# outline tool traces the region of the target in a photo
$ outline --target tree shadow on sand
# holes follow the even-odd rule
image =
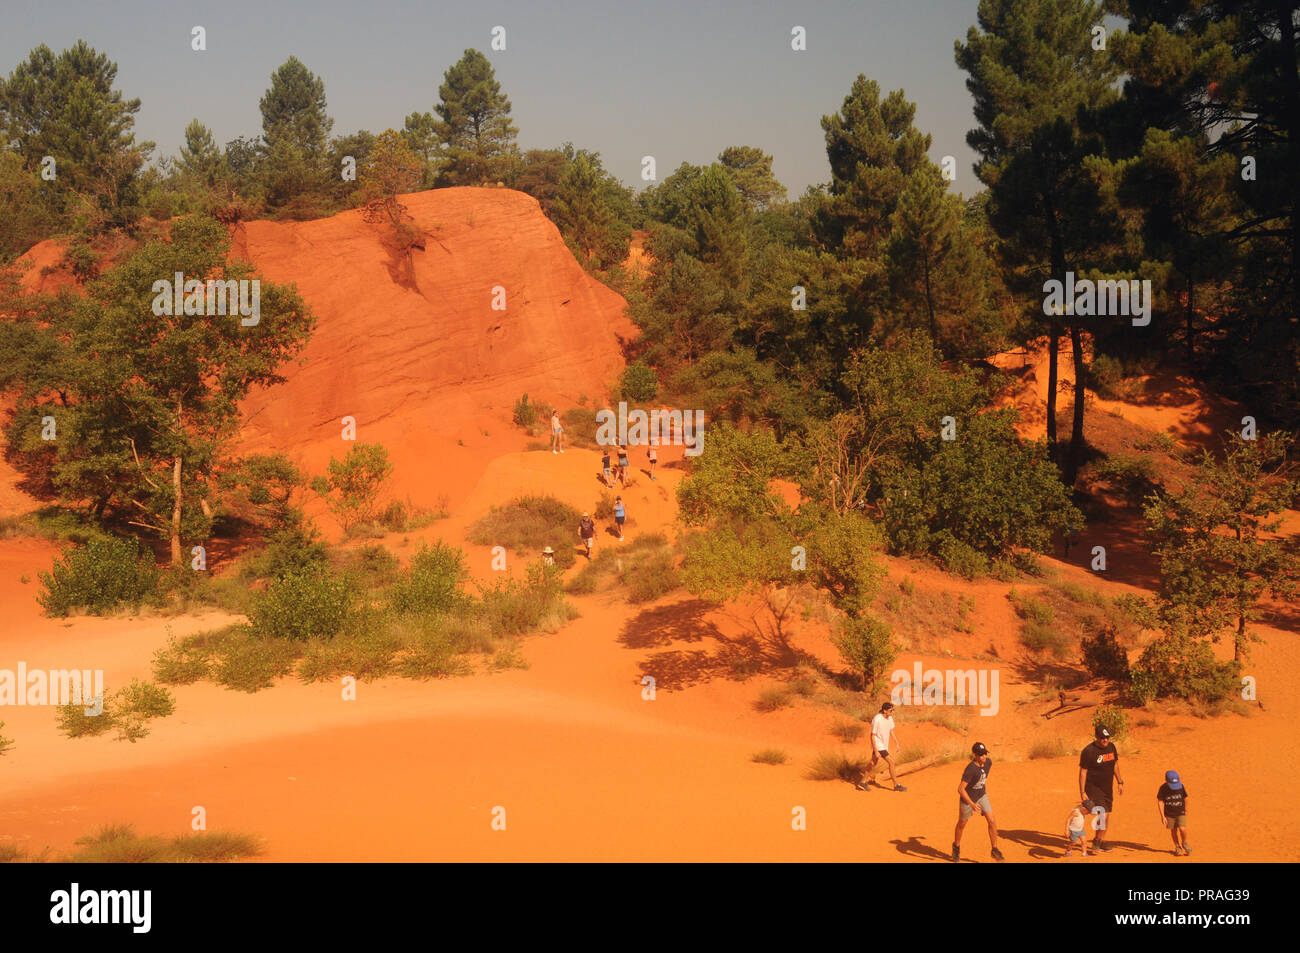
[[[717,647],[693,649],[669,649],[653,653],[638,664],[643,674],[653,676],[660,688],[680,689],[718,678],[744,680],[755,675],[785,672],[808,660],[808,655],[789,644],[785,636],[778,632],[752,632],[729,638],[713,623],[702,617],[715,606],[703,600],[691,599],[679,603],[647,609],[628,621],[619,635],[619,641],[629,648],[642,649],[668,645],[680,641],[696,643],[709,639]]]

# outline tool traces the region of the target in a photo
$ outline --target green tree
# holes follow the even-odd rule
[[[278,367],[305,345],[315,321],[293,288],[261,282],[257,323],[245,326],[241,314],[205,314],[203,285],[186,290],[185,314],[158,313],[160,299],[171,309],[171,292],[160,293],[155,283],[174,280],[175,272],[218,280],[253,280],[255,274],[246,263],[228,259],[229,239],[225,227],[212,219],[192,217],[173,222],[169,241],[151,241],[87,288],[84,298],[67,297],[34,308],[5,328],[0,350],[15,357],[14,368],[1,381],[16,398],[15,413],[5,430],[19,468],[45,478],[68,503],[90,503],[97,514],[120,512],[130,523],[170,541],[172,565],[182,565],[181,537],[202,537],[210,527],[211,489],[239,423],[237,404],[253,386],[279,383]],[[49,417],[57,427],[56,440],[41,439]]]
[[[437,132],[447,163],[441,174],[442,181],[450,185],[481,185],[501,179],[510,167],[514,153],[517,130],[510,120],[511,103],[503,93],[489,60],[479,50],[467,49],[459,61],[447,70],[439,90],[440,100],[433,108],[438,117]]]
[[[283,207],[298,199],[310,202],[311,196],[326,192],[329,172],[326,165],[329,136],[334,121],[328,116],[324,82],[295,57],[291,56],[271,76],[271,84],[259,102],[263,127],[262,168],[267,201],[274,207]]]
[[[598,155],[583,151],[576,154],[561,177],[552,204],[550,216],[557,224],[568,246],[580,263],[588,270],[605,270],[627,258],[632,229],[629,220],[632,208],[631,194],[603,170]]]
[[[731,174],[738,190],[752,209],[758,211],[766,209],[777,202],[784,201],[787,193],[785,187],[777,180],[772,171],[772,157],[755,146],[732,146],[725,149],[718,155],[718,160]]]
[[[19,154],[27,171],[37,172],[46,156],[54,157],[59,193],[49,195],[56,209],[63,212],[68,203],[57,195],[81,194],[93,201],[97,214],[89,224],[95,228],[129,223],[136,216],[137,176],[154,144],[136,143],[132,130],[141,100],[126,100],[114,86],[118,67],[106,57],[81,40],[56,56],[45,44],[38,47],[6,78],[0,81],[0,140]]]
[[[1285,511],[1300,498],[1300,482],[1286,462],[1286,452],[1293,438],[1285,433],[1263,434],[1251,441],[1229,431],[1222,459],[1202,450],[1191,482],[1176,492],[1159,491],[1149,501],[1145,511],[1147,527],[1160,568],[1159,612],[1169,630],[1185,630],[1191,638],[1217,638],[1225,628],[1234,630],[1234,660],[1244,661],[1253,638],[1247,627],[1259,614],[1259,601],[1267,594],[1283,598],[1293,597],[1300,585],[1300,553],[1277,535]]]
[[[1093,29],[1103,24],[1101,4],[1091,0],[980,0],[977,26],[969,29],[966,42],[956,44],[956,64],[968,74],[967,86],[974,97],[977,127],[968,133],[967,141],[980,157],[974,172],[990,189],[989,216],[1014,264],[1022,266],[1025,281],[1021,289],[1032,305],[1046,278],[1064,281],[1066,271],[1084,272],[1096,247],[1116,230],[1103,213],[1100,190],[1088,162],[1104,152],[1099,136],[1089,134],[1087,117],[1115,100],[1118,66],[1108,49],[1093,49]],[[1065,482],[1072,485],[1082,456],[1086,371],[1080,322],[1063,314],[1048,317],[1049,357],[1047,432],[1049,446],[1055,448],[1058,343],[1064,318],[1071,337],[1075,379],[1071,444],[1065,465]]]
[[[386,219],[396,230],[402,225],[402,218],[405,208],[398,200],[398,196],[411,191],[419,184],[421,172],[420,161],[399,132],[389,129],[377,137],[359,177],[361,197],[367,216],[372,220]]]
[[[328,477],[316,477],[312,484],[315,491],[327,498],[327,502],[346,532],[361,524],[375,522],[380,506],[379,493],[393,470],[386,448],[379,444],[356,443],[340,461],[332,457],[327,467]]]

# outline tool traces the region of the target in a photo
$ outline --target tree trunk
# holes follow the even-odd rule
[[[1060,328],[1054,317],[1050,323],[1049,346],[1049,361],[1047,403],[1047,439],[1050,450],[1055,450],[1057,441],[1056,410],[1056,397],[1058,374],[1058,351],[1060,335]]]
[[[1194,282],[1189,276],[1187,289],[1186,326],[1186,341],[1187,361],[1190,366],[1194,361]]]
[[[175,456],[173,467],[173,478],[174,500],[171,521],[171,537],[170,541],[171,553],[171,563],[173,567],[179,568],[182,563],[181,540],[180,536],[182,511],[182,494],[181,483],[182,461],[180,456]]]
[[[1081,330],[1076,322],[1071,324],[1070,331],[1075,378],[1071,441],[1067,458],[1064,481],[1067,487],[1073,487],[1081,461],[1084,445],[1084,418],[1086,389],[1085,384],[1085,369]]]

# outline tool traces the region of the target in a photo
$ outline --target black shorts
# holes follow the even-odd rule
[[[615,520],[616,524],[621,527],[625,521],[625,517],[616,517]]]
[[[1095,785],[1085,784],[1085,798],[1092,801],[1096,805],[1101,806],[1108,814],[1113,810],[1113,791],[1094,786]]]

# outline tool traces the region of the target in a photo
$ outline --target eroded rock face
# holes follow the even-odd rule
[[[384,243],[388,227],[365,222],[357,210],[303,223],[250,222],[235,231],[232,254],[250,260],[266,280],[294,283],[318,317],[316,332],[297,363],[284,367],[285,383],[251,394],[242,407],[247,419],[243,442],[259,449],[282,449],[339,438],[340,418],[353,415],[362,429],[383,421],[385,432],[404,421],[419,431],[440,435],[452,434],[468,420],[507,414],[524,391],[537,400],[575,400],[581,394],[595,395],[624,367],[620,341],[636,332],[624,315],[624,298],[584,273],[534,199],[514,190],[454,187],[403,196],[401,201],[425,237],[406,262]],[[504,311],[492,308],[504,298]]]

